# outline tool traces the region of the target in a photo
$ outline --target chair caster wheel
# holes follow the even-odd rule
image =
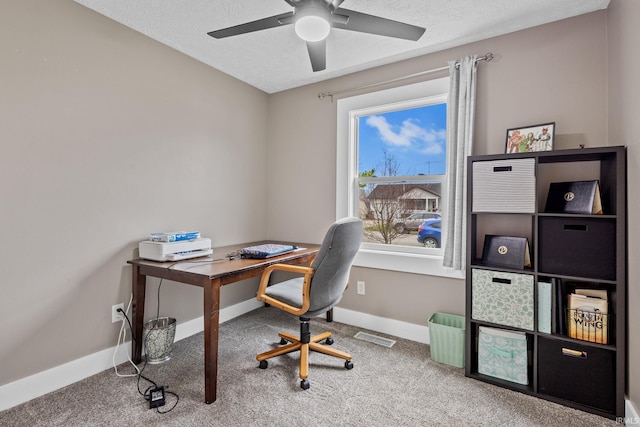
[[[334,341],[332,338],[328,338],[325,340],[325,344],[327,345],[331,345],[335,342]]]
[[[344,365],[347,370],[349,370],[353,369],[354,365],[353,365],[352,361],[348,360],[350,361],[345,361],[345,363]]]
[[[300,386],[303,390],[305,390],[309,389],[310,385],[309,381],[306,379],[302,380],[301,379]]]
[[[268,367],[268,363],[267,360],[262,360],[261,362],[260,360],[259,367],[261,369],[266,369]]]
[[[282,338],[281,339],[279,343],[280,345],[284,345],[288,343],[288,341],[286,339]]]

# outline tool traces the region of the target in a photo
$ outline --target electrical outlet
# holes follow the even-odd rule
[[[115,323],[124,320],[124,318],[123,313],[121,313],[116,310],[121,309],[122,309],[124,313],[124,303],[120,303],[112,306],[112,323]]]
[[[365,295],[365,282],[363,281],[357,281],[357,294],[361,295]]]

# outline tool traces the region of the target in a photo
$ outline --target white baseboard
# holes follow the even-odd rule
[[[113,360],[116,365],[126,362],[131,350],[131,342],[127,341],[118,348],[114,357],[116,346],[86,356],[4,385],[0,387],[0,411],[5,410],[61,388],[108,369],[113,369]],[[253,299],[220,310],[220,324],[225,322],[262,306],[264,304]],[[204,330],[203,316],[177,325],[176,330],[175,341],[181,340]]]
[[[428,327],[382,317],[372,315],[351,310],[334,307],[334,320],[343,323],[402,338],[426,344],[429,344],[429,336]]]
[[[640,417],[637,412],[630,400],[625,400],[625,417],[624,421],[625,425],[640,425]]]

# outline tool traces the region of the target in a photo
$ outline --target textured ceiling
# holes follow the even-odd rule
[[[206,34],[211,31],[291,11],[291,6],[282,0],[76,0],[75,1],[200,61],[237,78],[268,93],[272,93],[332,78],[373,67],[457,46],[606,8],[610,0],[346,0],[340,7],[424,27],[427,32],[416,42],[348,31],[334,28],[327,39],[327,70],[312,72],[305,43],[296,36],[292,25],[221,39],[215,39]]]

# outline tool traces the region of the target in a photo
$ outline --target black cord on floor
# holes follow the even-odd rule
[[[148,358],[145,352],[145,358],[144,363],[142,367],[139,371],[137,377],[137,389],[140,395],[142,395],[147,401],[151,401],[151,391],[159,388],[156,382],[155,382],[142,374],[148,363]],[[176,399],[175,403],[169,409],[165,411],[161,411],[160,407],[156,407],[156,412],[163,414],[172,411],[177,405],[179,401],[179,397],[178,394],[168,390],[164,390],[165,393],[174,396]],[[131,332],[132,338],[135,342],[136,339],[132,325],[126,313],[122,312],[122,313],[128,324]],[[150,386],[146,388],[144,392],[140,389],[140,383],[141,379],[143,379],[151,384]],[[148,334],[144,337],[146,342]],[[169,386],[162,386],[166,389]]]

